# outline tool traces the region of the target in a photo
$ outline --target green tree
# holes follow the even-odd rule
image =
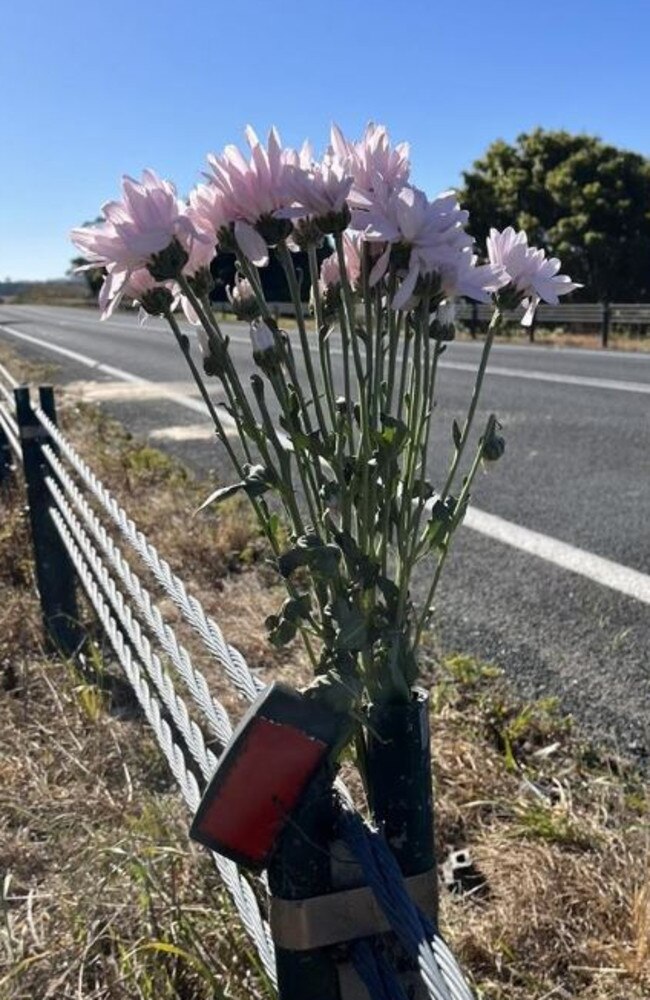
[[[470,211],[472,232],[481,243],[487,236],[491,225],[501,229],[509,224],[527,231],[531,244],[543,246],[550,255],[561,258],[563,271],[586,286],[575,294],[586,301],[650,301],[650,161],[643,156],[608,145],[597,137],[538,129],[519,136],[513,145],[497,139],[464,176],[463,205]]]

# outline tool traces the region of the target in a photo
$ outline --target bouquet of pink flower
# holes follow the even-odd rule
[[[472,436],[479,396],[493,339],[504,309],[525,308],[524,323],[531,323],[539,301],[554,302],[577,287],[543,251],[529,247],[524,233],[492,230],[482,255],[467,230],[468,216],[451,191],[432,198],[411,183],[408,146],[392,146],[385,128],[370,124],[359,142],[351,142],[335,127],[325,155],[318,161],[307,143],[298,151],[283,147],[274,129],[265,147],[248,128],[249,156],[232,146],[208,158],[210,172],[184,202],[171,184],[147,170],[140,181],[124,178],[122,199],[103,206],[104,222],[72,231],[73,240],[92,266],[106,268],[99,301],[105,318],[126,296],[145,313],[165,318],[195,381],[238,478],[207,497],[204,508],[240,492],[249,497],[287,590],[286,599],[266,623],[270,641],[279,648],[300,637],[313,665],[314,679],[302,696],[277,690],[257,711],[267,711],[275,696],[283,719],[304,711],[305,732],[293,736],[294,751],[259,769],[260,800],[247,787],[244,819],[238,820],[239,795],[231,796],[219,814],[237,835],[235,847],[213,831],[203,842],[251,865],[256,861],[239,844],[240,825],[269,833],[256,858],[268,862],[271,891],[292,899],[321,894],[329,879],[327,853],[334,833],[336,808],[323,809],[342,748],[352,740],[371,812],[406,876],[435,874],[426,695],[414,689],[419,674],[418,651],[452,539],[463,518],[480,464],[499,458],[505,446],[494,415]],[[432,477],[432,432],[442,353],[454,335],[454,301],[462,296],[494,307],[465,418],[449,427],[450,464],[438,461]],[[256,371],[245,385],[211,301],[214,284],[211,267],[218,251],[236,255],[236,277],[227,294],[234,317],[248,325]],[[281,265],[295,316],[295,332],[282,330],[264,293],[264,271],[272,257]],[[305,1000],[306,956],[278,947],[278,974],[282,997]],[[228,784],[228,769],[246,756],[242,733],[223,757],[192,828],[202,830],[204,812]],[[267,774],[275,775],[286,794],[289,756],[295,766],[294,824]],[[410,594],[414,569],[427,560],[431,568],[428,593],[419,608]],[[312,720],[333,719],[331,742],[314,741]],[[305,777],[318,746],[329,754],[316,779]],[[318,951],[310,974],[323,996],[338,996],[321,983],[322,967]],[[199,335],[191,339],[176,320],[179,306]],[[452,967],[453,996],[470,996]],[[286,822],[289,832],[282,848],[275,839]],[[258,733],[278,730],[258,719]],[[209,389],[209,379],[216,380],[218,400]]]
[[[359,142],[351,142],[334,126],[325,155],[318,161],[307,143],[298,151],[283,147],[274,129],[264,147],[250,127],[246,133],[250,155],[233,146],[208,157],[210,172],[184,202],[171,184],[147,170],[140,181],[124,178],[122,199],[104,205],[102,224],[74,230],[71,238],[93,266],[107,269],[99,301],[105,318],[125,296],[168,322],[198,386],[237,476],[237,483],[215,490],[204,506],[242,491],[250,498],[289,592],[281,608],[267,622],[270,641],[278,647],[301,635],[317,674],[312,693],[353,714],[361,703],[406,703],[418,674],[417,650],[454,532],[462,520],[481,461],[498,458],[504,447],[494,415],[482,429],[470,462],[464,462],[490,348],[503,309],[524,306],[529,323],[540,300],[552,302],[577,287],[543,251],[529,247],[524,233],[492,231],[482,260],[467,229],[468,217],[452,191],[431,198],[411,183],[408,145],[392,146],[385,128],[370,124]],[[454,334],[454,302],[457,296],[495,305],[465,421],[450,428],[454,456],[442,481],[430,481],[430,444],[440,357]],[[249,325],[252,349],[259,371],[244,385],[211,302],[211,264],[218,250],[235,253],[238,274],[228,294],[234,316]],[[263,291],[262,272],[273,255],[283,267],[298,329],[288,334],[277,324]],[[415,607],[409,590],[414,569],[423,560],[431,560],[431,584],[422,608]],[[213,377],[239,435],[234,445],[205,380]],[[178,305],[198,331],[202,366],[175,318]],[[304,303],[294,255],[300,249],[309,264],[310,302]]]

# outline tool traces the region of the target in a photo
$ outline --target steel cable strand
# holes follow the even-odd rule
[[[4,385],[0,381],[0,393],[4,396],[7,403],[13,408],[15,404],[13,393]]]
[[[178,641],[173,628],[166,622],[151,596],[133,571],[120,549],[114,542],[50,447],[44,445],[43,452],[51,468],[55,473],[80,517],[104,552],[134,601],[147,624],[169,657],[175,669],[186,685],[197,707],[204,715],[210,728],[224,747],[232,736],[232,725],[223,705],[211,694],[206,678],[193,664],[189,653]],[[60,503],[58,489],[55,500]]]
[[[377,949],[372,939],[363,939],[354,943],[351,949],[351,957],[354,968],[366,987],[371,1000],[408,1000],[407,995],[399,980],[395,971],[385,957]]]
[[[190,752],[199,766],[205,780],[209,781],[216,767],[217,757],[206,747],[203,733],[195,721],[191,719],[186,705],[175,689],[172,680],[165,670],[159,658],[152,650],[148,638],[143,634],[139,621],[134,617],[131,609],[96,551],[61,493],[48,477],[47,484],[55,500],[58,510],[63,516],[68,528],[103,589],[120,624],[144,666],[161,700],[170,713],[175,725],[185,741]]]
[[[220,628],[214,620],[207,616],[199,601],[188,594],[182,580],[173,573],[168,563],[158,555],[157,551],[91,470],[40,407],[35,412],[39,420],[85,484],[107,512],[124,536],[172,599],[195,630],[199,633],[208,649],[220,660],[228,677],[235,687],[247,700],[252,701],[266,685],[253,675],[241,653],[227,643]]]
[[[130,648],[112,615],[88,564],[74,540],[61,513],[54,508],[51,515],[90,601],[93,606],[153,731],[190,811],[196,813],[201,797],[196,779],[188,767],[182,750],[174,743],[170,726],[162,717],[160,707],[133,656]],[[235,863],[212,852],[217,869],[231,897],[244,926],[255,945],[265,970],[273,984],[277,981],[274,952],[269,927],[262,917],[256,897],[248,881],[241,875]]]
[[[341,827],[344,839],[361,865],[365,877],[397,936],[408,953],[418,961],[421,977],[432,1000],[474,1000],[472,995],[453,956],[430,922],[418,909],[410,898],[397,862],[383,836],[369,828],[357,813],[343,809]]]
[[[18,387],[20,383],[14,378],[4,364],[0,364],[0,375],[9,385],[11,389]],[[13,398],[12,401],[13,404]]]
[[[22,452],[20,441],[20,432],[18,426],[2,403],[0,403],[0,424],[6,435],[12,449],[17,456],[21,456]]]

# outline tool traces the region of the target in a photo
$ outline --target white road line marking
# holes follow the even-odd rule
[[[469,508],[463,522],[467,527],[500,542],[542,559],[641,602],[650,605],[650,575],[635,570],[553,538],[542,533],[525,528],[494,515],[475,508]]]
[[[509,368],[488,364],[485,376],[499,376],[542,381],[561,384],[603,389],[650,394],[650,383],[646,383],[567,374],[557,374],[531,369]],[[439,367],[476,373],[476,366],[469,363],[446,361],[439,361]]]
[[[151,431],[148,435],[150,439],[158,441],[210,441],[214,440],[216,436],[214,426],[207,424],[190,424],[186,425],[175,425],[161,428]],[[226,428],[226,433],[230,436],[238,437],[236,427]]]
[[[124,382],[123,380],[109,381],[84,380],[66,383],[65,388],[66,392],[80,399],[88,402],[123,401],[140,401],[153,400],[167,397],[171,394],[193,396],[198,395],[198,390],[193,383],[180,381],[174,382]]]
[[[650,576],[532,530],[520,526],[499,517],[475,508],[469,508],[464,523],[470,528],[500,542],[509,545],[631,597],[650,605]],[[101,363],[87,356],[40,339],[0,324],[0,328],[18,338],[63,355],[91,368],[129,382],[155,386],[153,382]],[[164,397],[188,409],[205,414],[203,402],[175,393],[166,393]],[[231,427],[235,421],[223,412],[223,422]]]
[[[637,382],[567,374],[558,374],[546,372],[540,370],[513,368],[498,366],[489,363],[486,372],[486,376],[499,376],[543,381],[561,384],[650,394],[650,383],[641,383]],[[438,367],[476,374],[477,364],[441,360]],[[232,334],[229,339],[234,343],[250,346],[250,341]],[[330,347],[331,354],[342,357],[343,351],[339,347]]]
[[[142,386],[150,386],[154,387],[158,384],[152,380],[142,378],[131,373],[100,362],[88,356],[72,350],[14,329],[4,324],[0,324],[0,329],[21,340],[69,358],[95,371],[110,375],[119,380]],[[202,400],[193,398],[176,392],[164,392],[160,397],[174,402],[188,409],[205,415],[205,405]],[[219,415],[224,427],[235,427],[235,420],[221,407]]]

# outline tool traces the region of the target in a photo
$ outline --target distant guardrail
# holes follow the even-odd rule
[[[600,336],[602,346],[606,347],[612,330],[618,327],[638,330],[645,337],[650,330],[650,303],[562,303],[557,306],[542,304],[537,309],[534,322],[529,335],[532,341],[536,327],[558,327],[579,328],[579,332],[597,332]],[[457,319],[469,328],[470,332],[474,336],[486,328],[491,318],[493,309],[492,304],[462,302],[457,304]],[[296,315],[293,303],[272,302],[268,304],[275,317]],[[523,314],[521,310],[505,312],[505,321],[518,325]],[[229,302],[215,304],[217,308],[225,313],[230,312]]]
[[[599,332],[603,348],[607,346],[610,332],[616,327],[637,328],[645,336],[650,328],[650,303],[561,303],[557,305],[542,304],[537,308],[533,325],[530,330],[530,340],[534,339],[535,327],[579,327],[581,332]],[[467,325],[474,336],[489,323],[492,313],[492,306],[475,303],[462,303],[457,306],[457,318]],[[507,311],[505,315],[506,322],[519,323],[521,318],[521,312]]]

